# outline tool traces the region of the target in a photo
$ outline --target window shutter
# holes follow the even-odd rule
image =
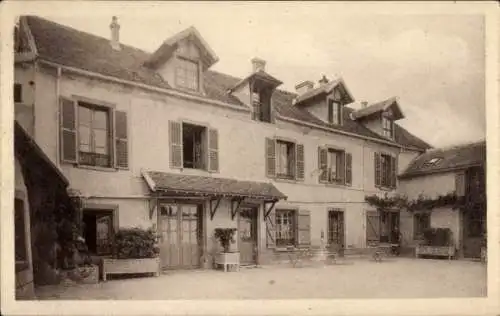
[[[457,172],[455,176],[455,189],[456,195],[460,197],[465,196],[465,172]]]
[[[366,237],[367,245],[371,243],[378,243],[380,239],[380,216],[378,212],[376,211],[367,211],[366,214]]]
[[[209,137],[208,138],[208,171],[213,172],[218,172],[219,170],[219,160],[218,139],[218,131],[215,129],[209,129],[208,132]]]
[[[296,179],[299,180],[304,180],[305,172],[304,150],[304,145],[302,144],[296,144]]]
[[[391,157],[391,186],[392,188],[396,188],[397,184],[397,157]]]
[[[381,186],[381,178],[382,174],[381,167],[381,158],[380,153],[376,152],[374,158],[374,168],[375,182],[375,186]]]
[[[265,218],[266,224],[266,242],[267,248],[275,248],[276,246],[276,226],[275,222],[276,218],[275,210],[274,208],[266,219]]]
[[[169,128],[170,138],[169,136],[170,144],[170,168],[183,168],[183,154],[182,131],[182,126],[180,122],[173,121],[169,121]]]
[[[352,154],[350,153],[346,153],[345,156],[345,184],[350,186],[351,184],[352,186]]]
[[[115,155],[116,155],[114,160],[117,168],[127,169],[129,167],[128,142],[128,134],[127,113],[122,111],[114,111],[115,129],[114,135],[115,139]]]
[[[337,174],[337,183],[340,184],[345,184],[345,153],[343,152],[338,152],[337,157],[337,169],[338,167]]]
[[[326,148],[318,147],[318,168],[320,173],[319,174],[319,182],[322,183],[326,183],[328,180],[328,169],[327,171],[328,165],[328,155],[327,150]]]
[[[311,233],[310,235],[311,228],[310,221],[311,223],[310,216],[310,211],[306,210],[299,210],[297,213],[297,230],[296,228],[297,236],[297,246],[300,247],[309,247],[311,244]]]
[[[65,98],[60,98],[60,147],[61,161],[69,163],[77,163],[78,159],[78,148],[77,119],[77,110],[76,101],[71,99]]]
[[[276,150],[275,139],[270,138],[266,138],[266,175],[269,177],[274,177],[276,173]]]

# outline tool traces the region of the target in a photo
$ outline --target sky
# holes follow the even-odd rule
[[[376,102],[397,96],[406,118],[397,122],[414,134],[436,147],[449,146],[485,139],[485,112],[484,21],[482,15],[433,14],[421,15],[344,13],[335,3],[305,3],[301,2],[283,3],[246,2],[216,3],[164,3],[142,7],[137,4],[133,9],[117,6],[113,13],[96,10],[91,14],[74,15],[74,11],[44,16],[52,20],[94,34],[109,38],[111,14],[117,15],[120,25],[120,42],[153,52],[164,40],[190,26],[195,26],[220,59],[211,69],[239,77],[244,77],[251,72],[251,59],[256,56],[267,61],[266,71],[284,82],[280,89],[293,91],[296,84],[306,80],[318,81],[324,74],[329,78],[342,77],[357,102],[351,106],[357,109],[361,101]]]

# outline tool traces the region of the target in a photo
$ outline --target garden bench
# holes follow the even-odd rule
[[[323,260],[319,260],[325,263],[332,263],[336,264],[341,252],[340,248],[334,246],[323,249],[301,248],[291,247],[287,247],[287,253],[289,260],[293,267],[297,267],[297,264],[306,261],[312,261],[313,258],[321,256],[324,256]]]

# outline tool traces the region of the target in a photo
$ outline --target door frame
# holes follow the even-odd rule
[[[325,246],[330,246],[329,239],[329,229],[330,221],[329,223],[330,217],[330,212],[337,212],[342,214],[343,221],[342,222],[342,227],[343,249],[347,248],[346,241],[346,236],[347,238],[346,231],[346,222],[345,217],[346,219],[345,212],[346,214],[345,209],[341,208],[328,208],[327,211],[326,216],[327,218],[326,223],[327,227],[326,231]]]
[[[255,223],[255,245],[254,260],[254,264],[258,264],[260,255],[260,227],[259,223],[261,204],[252,202],[242,202],[239,208],[252,208],[255,212],[253,219]],[[239,209],[236,218],[236,226],[238,233],[238,250],[240,250],[240,238],[239,234],[240,222],[240,213]]]
[[[158,198],[156,204],[157,214],[157,221],[156,228],[157,226],[157,231],[161,230],[161,215],[160,206],[163,204],[172,204],[177,206],[188,205],[195,205],[200,208],[201,208],[200,212],[201,218],[198,218],[197,226],[196,227],[201,229],[201,233],[197,231],[197,236],[199,236],[198,245],[199,250],[198,261],[198,266],[189,269],[199,269],[203,267],[204,263],[204,257],[206,253],[207,238],[206,233],[206,212],[207,208],[205,199],[190,198],[186,199],[170,198]],[[164,267],[160,260],[160,264],[162,269],[186,269],[183,267]],[[178,222],[180,222],[178,217]]]

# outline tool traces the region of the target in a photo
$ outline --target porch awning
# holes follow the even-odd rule
[[[147,183],[151,191],[162,193],[162,192],[177,195],[210,196],[219,197],[232,197],[261,199],[268,201],[276,201],[288,198],[272,184],[268,183],[248,181],[241,181],[233,179],[178,174],[150,171],[144,171],[143,176]]]

